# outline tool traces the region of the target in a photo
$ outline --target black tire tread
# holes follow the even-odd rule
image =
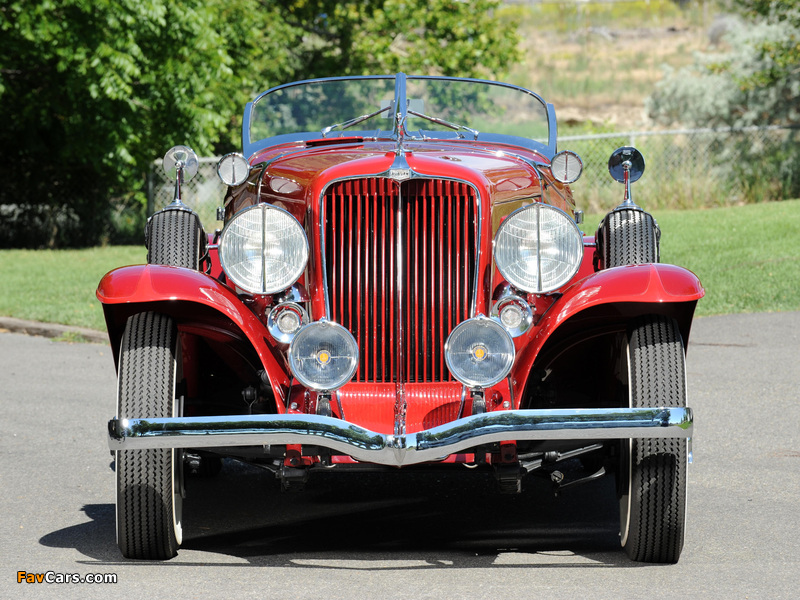
[[[656,263],[659,259],[659,230],[652,215],[639,209],[623,209],[612,211],[603,219],[598,232],[598,242],[603,268],[608,268],[632,264]]]
[[[148,226],[147,242],[148,252],[147,264],[154,264],[183,267],[197,270],[204,252],[204,232],[198,214],[187,210],[167,209],[156,213],[149,219]]]
[[[116,464],[118,495],[117,516],[118,545],[126,558],[162,560],[174,557],[177,553],[178,545],[173,526],[173,500],[172,496],[173,452],[169,449],[118,451]],[[119,397],[118,418],[132,417],[139,418],[172,416],[175,389],[174,370],[177,330],[172,319],[164,315],[150,312],[133,315],[128,321],[123,338],[119,366]]]
[[[631,559],[644,562],[667,563],[677,562],[683,549],[685,520],[687,454],[686,440],[677,438],[649,439],[635,439],[632,444],[632,466],[630,531],[625,549]],[[633,323],[629,334],[631,386],[630,393],[635,407],[686,406],[686,390],[683,343],[676,323],[671,319],[661,316],[649,316]]]

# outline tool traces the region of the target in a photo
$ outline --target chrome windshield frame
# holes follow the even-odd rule
[[[546,144],[532,139],[506,134],[500,134],[482,131],[476,141],[480,142],[497,143],[522,147],[542,153],[549,159],[557,152],[557,126],[554,107],[535,92],[519,86],[490,80],[441,76],[408,76],[402,72],[392,75],[351,76],[309,79],[280,85],[269,89],[261,93],[245,106],[242,125],[242,147],[244,156],[248,158],[260,150],[277,145],[302,142],[323,137],[320,131],[283,134],[256,140],[251,139],[251,131],[255,110],[260,102],[270,94],[293,87],[326,82],[368,80],[395,80],[394,104],[395,112],[391,131],[379,129],[374,130],[374,134],[366,136],[399,141],[405,136],[405,121],[407,117],[406,86],[407,82],[416,80],[465,82],[500,87],[516,91],[531,97],[542,104],[547,117],[548,139]],[[342,137],[348,133],[341,132]],[[438,140],[451,138],[434,138]]]

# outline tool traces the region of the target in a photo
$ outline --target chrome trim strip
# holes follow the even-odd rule
[[[470,308],[470,318],[477,317],[477,300],[481,278],[480,277],[481,272],[480,267],[482,255],[482,235],[484,220],[483,210],[484,206],[480,192],[476,186],[467,182],[473,189],[475,193],[476,213],[476,228],[477,226],[476,238],[475,271],[473,281],[473,295]],[[486,204],[490,205],[490,200],[487,199]]]
[[[395,76],[394,114],[393,125],[393,135],[397,141],[398,155],[406,134],[405,130],[407,115],[406,80],[406,75],[401,72]]]
[[[403,186],[400,182],[396,182],[397,193],[396,224],[396,247],[395,251],[396,271],[395,290],[396,298],[391,298],[389,303],[394,303],[395,309],[394,317],[397,325],[397,335],[396,344],[398,351],[396,355],[397,363],[395,387],[395,406],[393,415],[395,436],[405,435],[406,429],[407,400],[405,386],[407,375],[405,366],[406,356],[404,320],[405,314],[403,308],[404,289],[403,285],[406,266],[404,259],[404,226],[403,215],[404,211]],[[395,162],[400,159],[405,160],[402,155],[398,155]],[[402,150],[401,142],[398,142],[398,149]]]
[[[137,419],[111,419],[108,424],[110,450],[121,450],[152,448],[203,448],[233,446],[304,444],[322,446],[351,456],[359,461],[392,466],[408,465],[440,460],[451,454],[468,450],[477,446],[509,440],[589,440],[639,438],[687,438],[692,435],[693,418],[691,409],[681,407],[625,408],[498,411],[465,417],[435,428],[405,435],[381,434],[332,417],[287,414]]]

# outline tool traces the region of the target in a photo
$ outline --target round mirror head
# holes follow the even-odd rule
[[[221,181],[228,186],[238,186],[245,182],[249,174],[249,165],[247,161],[241,154],[235,153],[231,153],[222,157],[217,164],[217,173]]]
[[[569,151],[562,151],[555,155],[551,162],[551,172],[554,178],[558,181],[566,184],[570,184],[578,180],[582,173],[583,167],[583,163],[581,159],[575,152]]]
[[[171,179],[175,179],[179,168],[183,169],[183,177],[186,182],[196,175],[199,165],[198,157],[192,149],[186,146],[179,145],[168,150],[163,159],[163,166],[167,176]]]
[[[635,147],[621,147],[614,151],[611,156],[608,163],[608,168],[612,178],[621,183],[625,182],[625,170],[629,171],[629,182],[632,183],[638,180],[642,175],[645,169],[645,162],[642,154]]]

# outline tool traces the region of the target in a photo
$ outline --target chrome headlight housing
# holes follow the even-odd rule
[[[533,293],[546,293],[557,289],[566,283],[578,272],[583,256],[583,242],[582,235],[575,222],[564,211],[552,206],[537,202],[515,211],[505,219],[498,229],[494,241],[494,258],[498,269],[505,279],[516,288]]]
[[[271,294],[279,292],[294,284],[305,270],[309,253],[309,245],[304,231],[298,220],[285,210],[271,205],[262,203],[245,209],[236,214],[226,225],[220,237],[219,252],[221,265],[230,281],[240,289],[255,294]]]
[[[445,357],[446,363],[453,377],[466,386],[472,388],[478,387],[485,388],[496,384],[508,375],[514,362],[515,348],[510,334],[497,322],[482,315],[463,322],[456,326],[449,335],[445,344]]]
[[[491,316],[494,320],[498,321],[509,333],[513,337],[517,337],[525,333],[531,326],[533,322],[533,312],[530,306],[524,299],[514,295],[510,295],[502,298],[492,306]]]
[[[290,345],[288,355],[290,368],[296,379],[304,386],[319,391],[335,391],[350,381],[358,366],[359,351],[355,339],[349,331],[337,323],[325,320],[321,320],[302,327],[294,336]]]
[[[270,312],[267,319],[267,327],[269,332],[276,341],[286,344],[290,343],[294,336],[309,320],[306,310],[298,304],[294,302],[282,302],[274,307]]]

